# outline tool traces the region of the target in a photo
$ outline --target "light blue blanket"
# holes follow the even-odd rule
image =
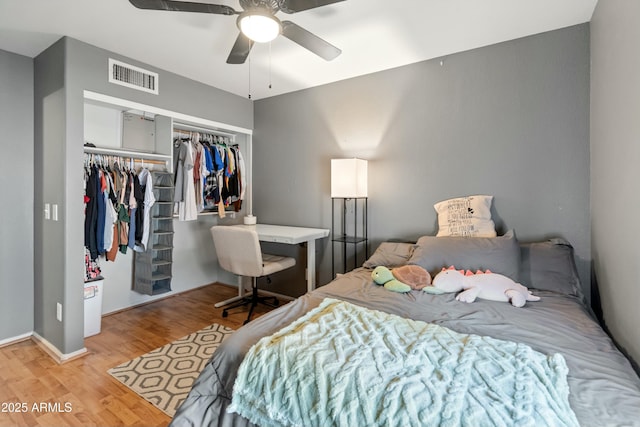
[[[273,335],[262,339],[250,349],[239,369],[229,412],[237,412],[260,426],[465,426],[577,426],[578,422],[568,402],[567,365],[559,353],[549,357],[533,350],[526,345],[474,335],[461,334],[437,325],[407,319],[332,299],[325,299],[320,306]]]

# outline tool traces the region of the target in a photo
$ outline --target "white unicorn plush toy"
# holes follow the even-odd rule
[[[534,295],[524,286],[503,275],[494,273],[488,270],[484,272],[480,271],[473,273],[471,271],[457,270],[452,266],[447,269],[443,268],[441,272],[436,275],[431,286],[423,288],[424,292],[435,294],[447,293],[463,291],[456,296],[456,300],[469,303],[473,302],[478,298],[496,301],[510,302],[515,307],[521,307],[525,305],[526,301],[537,301],[541,298]]]

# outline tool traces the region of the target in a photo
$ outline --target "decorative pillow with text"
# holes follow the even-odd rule
[[[446,200],[436,203],[434,207],[438,215],[438,228],[437,237],[446,236],[485,237],[496,237],[495,225],[492,219],[490,210],[493,196],[481,195],[474,195]]]

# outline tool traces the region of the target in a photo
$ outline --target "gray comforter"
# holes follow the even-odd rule
[[[430,295],[420,291],[413,291],[407,294],[394,293],[372,283],[369,269],[357,269],[302,297],[253,321],[229,337],[217,350],[196,382],[188,397],[172,421],[171,426],[240,426],[251,425],[245,418],[225,412],[230,403],[237,371],[248,349],[262,337],[274,333],[315,307],[326,297],[336,298],[369,308],[441,325],[462,333],[482,335],[504,340],[524,343],[545,354],[561,353],[565,358],[569,369],[570,404],[582,426],[640,426],[640,380],[625,357],[620,353],[578,298],[547,291],[536,291],[543,299],[538,302],[530,302],[523,308],[516,308],[507,303],[479,300],[471,304],[456,301],[454,294]]]

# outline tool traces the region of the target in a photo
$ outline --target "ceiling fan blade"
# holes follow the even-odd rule
[[[280,0],[280,11],[287,13],[293,13],[311,9],[335,3],[340,2],[345,0]]]
[[[328,61],[331,61],[341,54],[341,50],[315,35],[290,21],[282,21],[282,35],[319,56]]]
[[[253,42],[248,38],[241,32],[240,32],[236,40],[228,57],[226,62],[229,64],[243,64],[246,60],[249,54],[253,44]]]
[[[142,9],[173,11],[194,12],[215,14],[228,15],[239,14],[234,9],[228,6],[222,5],[170,0],[129,0],[131,4],[137,8]]]

